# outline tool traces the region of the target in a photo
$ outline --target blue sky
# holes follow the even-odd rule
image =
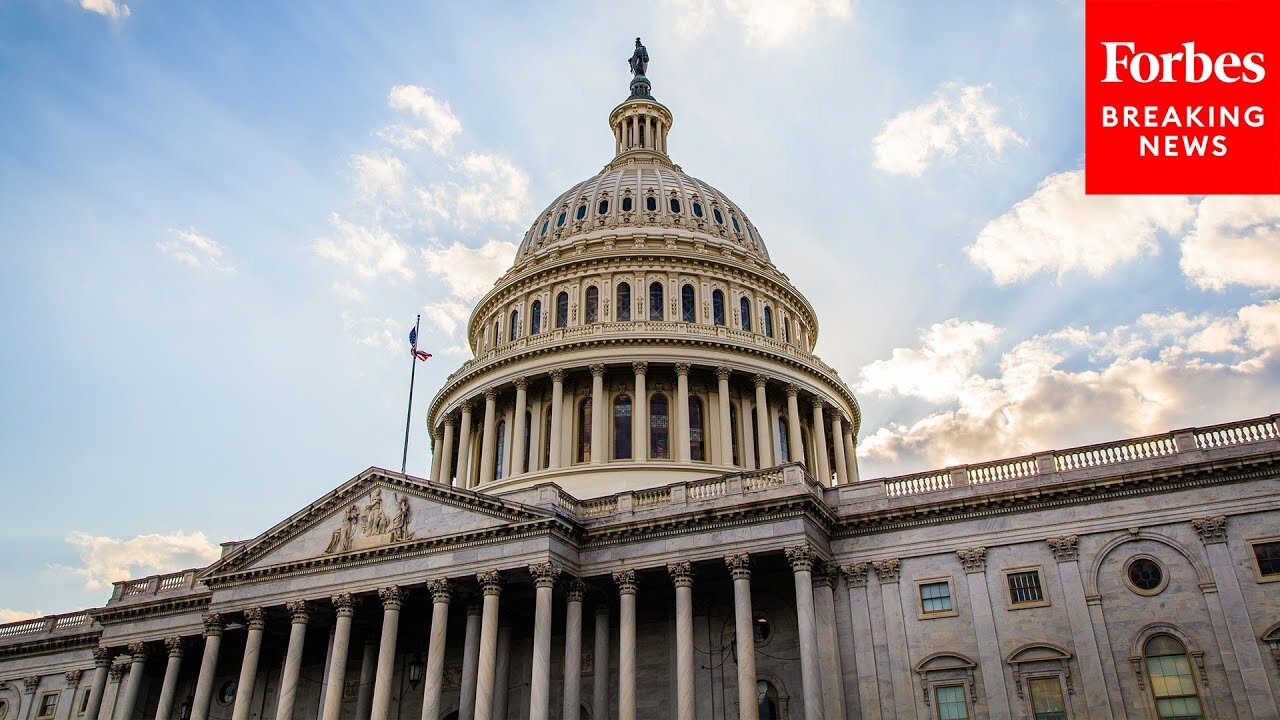
[[[369,465],[397,466],[408,365],[403,341],[415,313],[424,313],[423,345],[437,356],[418,370],[419,409],[458,363],[465,312],[507,264],[528,222],[566,187],[598,171],[612,156],[606,113],[625,97],[632,38],[645,37],[655,95],[676,114],[669,149],[686,171],[721,188],[752,216],[779,266],[811,300],[821,319],[819,350],[861,398],[864,478],[1255,416],[1280,411],[1280,229],[1278,198],[1083,198],[1081,3],[696,0],[643,3],[161,3],[148,0],[14,0],[0,5],[0,304],[0,473],[8,515],[0,526],[0,620],[100,605],[112,580],[206,563],[220,541],[251,537]],[[426,474],[428,445],[419,414],[410,451],[410,472]]]

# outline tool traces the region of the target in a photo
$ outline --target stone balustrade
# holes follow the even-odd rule
[[[142,578],[113,582],[114,589],[108,605],[133,599],[139,596],[152,596],[163,593],[196,589],[195,575],[199,568],[169,573],[149,576]]]
[[[94,621],[88,611],[76,612],[52,615],[0,624],[0,642],[10,638],[21,637],[25,640],[29,640],[32,635],[40,634],[47,635],[66,630],[80,630]]]

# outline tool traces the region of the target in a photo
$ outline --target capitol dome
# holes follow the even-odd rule
[[[450,376],[427,410],[433,448],[432,480],[487,492],[503,492],[550,482],[581,498],[745,471],[763,471],[791,461],[802,464],[817,482],[828,486],[857,480],[855,441],[861,418],[856,399],[834,370],[813,354],[819,323],[811,305],[771,260],[761,234],[741,208],[713,186],[686,174],[667,154],[673,113],[651,95],[649,79],[639,74],[632,79],[630,96],[609,113],[615,156],[598,174],[571,187],[534,218],[524,235],[512,265],[472,310],[467,343],[475,356]]]

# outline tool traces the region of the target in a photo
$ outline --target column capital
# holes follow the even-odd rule
[[[754,375],[753,379],[755,387],[760,388],[766,387],[768,379],[766,375],[758,373]]]
[[[674,367],[677,376],[683,376],[687,377],[691,368],[691,364],[684,362],[677,362]]]
[[[179,658],[183,656],[184,646],[184,639],[180,636],[169,636],[164,639],[164,641],[169,657],[175,657]]]
[[[433,603],[449,603],[452,595],[452,590],[448,580],[442,578],[432,580],[428,582],[428,589],[432,596]]]
[[[207,637],[221,636],[225,626],[225,621],[220,613],[205,613],[202,617],[202,621],[204,629],[204,636]]]
[[[483,395],[486,401],[487,402],[496,401],[499,391],[497,387],[488,387],[483,390]]]
[[[539,588],[549,587],[553,587],[556,580],[561,573],[561,569],[553,563],[547,562],[542,563],[533,563],[528,566],[528,570],[535,580],[535,586]]]
[[[467,604],[466,613],[469,616],[481,616],[483,608],[481,604],[477,601],[473,599]]]
[[[383,606],[384,610],[399,610],[403,602],[404,591],[398,586],[393,586],[378,589],[378,594]]]
[[[586,589],[586,585],[584,581],[575,577],[567,583],[566,597],[568,602],[582,602]]]
[[[870,566],[867,562],[856,562],[841,567],[841,571],[845,578],[846,584],[850,587],[865,587],[867,583],[868,570]]]
[[[473,410],[473,403],[472,399],[464,399],[459,405],[459,410],[460,414],[471,414]]]
[[[523,390],[527,389],[528,383],[528,378],[524,376],[520,376],[515,378],[513,382],[514,386],[519,390]]]
[[[1078,541],[1079,539],[1077,535],[1063,535],[1065,536],[1051,537],[1046,539],[1055,560],[1060,563],[1078,560]]]
[[[340,593],[333,595],[330,599],[332,604],[338,617],[353,617],[355,609],[356,601],[354,597],[349,593]]]
[[[675,587],[691,587],[693,583],[693,569],[690,561],[679,561],[667,563],[667,570],[671,577]]]
[[[811,400],[811,404],[815,412],[824,412],[828,404],[824,398],[816,396]]]
[[[834,563],[826,562],[815,562],[812,574],[812,582],[814,586],[824,585],[833,589],[838,585],[839,577],[839,569]]]
[[[306,624],[309,620],[309,604],[304,600],[286,602],[286,608],[290,615],[292,624]]]
[[[502,580],[501,573],[496,570],[489,570],[476,573],[477,582],[481,585],[482,591],[484,596],[496,596],[500,594],[502,585]]]
[[[128,644],[127,648],[133,662],[145,662],[147,654],[146,644],[143,642],[136,642]]]
[[[785,555],[792,567],[794,572],[811,572],[815,564],[819,559],[813,547],[806,543],[800,545],[783,548]]]
[[[637,375],[646,375],[648,367],[648,362],[644,361],[633,361],[632,366],[633,372]]]
[[[29,694],[34,694],[39,684],[41,677],[38,675],[34,675],[30,676],[23,677],[24,689],[24,693]]]
[[[956,553],[966,573],[982,573],[986,571],[986,548],[981,546],[972,548],[958,549]]]
[[[1224,515],[1213,516],[1193,519],[1192,524],[1197,534],[1205,545],[1226,542],[1227,538],[1226,527],[1228,518]]]
[[[452,415],[445,415],[442,421],[443,426],[447,429],[455,427],[455,423],[454,419]]]
[[[82,675],[82,671],[78,669],[74,670],[64,672],[65,681],[68,688],[77,688],[80,682]]]
[[[746,553],[741,553],[730,555],[725,557],[725,562],[734,580],[745,579],[749,579],[751,574],[750,563],[750,555]]]
[[[263,607],[251,607],[243,610],[243,615],[247,628],[261,630],[265,628],[265,613]]]
[[[788,383],[785,387],[785,393],[788,398],[793,398],[798,396],[799,389],[796,385],[792,383]]]
[[[119,683],[125,673],[127,666],[122,664],[113,664],[110,668],[108,675],[108,681],[111,683]],[[34,686],[32,686],[30,692],[34,692]],[[35,678],[38,682],[39,677]]]
[[[95,667],[106,667],[110,666],[115,653],[110,648],[99,646],[93,650],[93,655]]]
[[[589,366],[590,371],[594,377],[603,377],[605,373],[605,365],[602,363],[596,363]]]
[[[723,366],[719,366],[715,368],[715,373],[719,381],[728,381],[732,373],[731,367]]]
[[[872,561],[871,565],[877,576],[878,581],[883,584],[888,583],[895,583],[899,581],[900,577],[900,559],[896,558]]]
[[[550,375],[553,381],[557,383],[562,383],[564,379],[565,375],[565,370],[557,368],[550,371]]]
[[[635,571],[629,568],[612,572],[612,577],[614,581],[618,586],[620,595],[625,595],[629,594],[633,595],[637,593],[637,583]]]

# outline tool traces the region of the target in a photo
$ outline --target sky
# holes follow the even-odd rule
[[[462,340],[469,309],[508,265],[526,227],[563,189],[596,173],[613,157],[607,112],[626,97],[633,38],[645,38],[654,95],[675,113],[668,146],[676,163],[731,196],[760,230],[777,265],[812,302],[820,321],[817,351],[857,393],[864,417],[857,441],[863,479],[1248,418],[1280,412],[1280,197],[1083,196],[1083,12],[1080,0],[793,0],[658,0],[649,3],[159,2],[152,0],[7,0],[0,16],[0,470],[5,516],[0,526],[0,622],[102,605],[113,581],[202,565],[217,557],[219,542],[253,537],[369,466],[398,467],[410,365],[405,336],[419,312],[430,361],[419,365],[408,472],[426,476],[430,460],[424,410],[446,376],[468,357]]]

